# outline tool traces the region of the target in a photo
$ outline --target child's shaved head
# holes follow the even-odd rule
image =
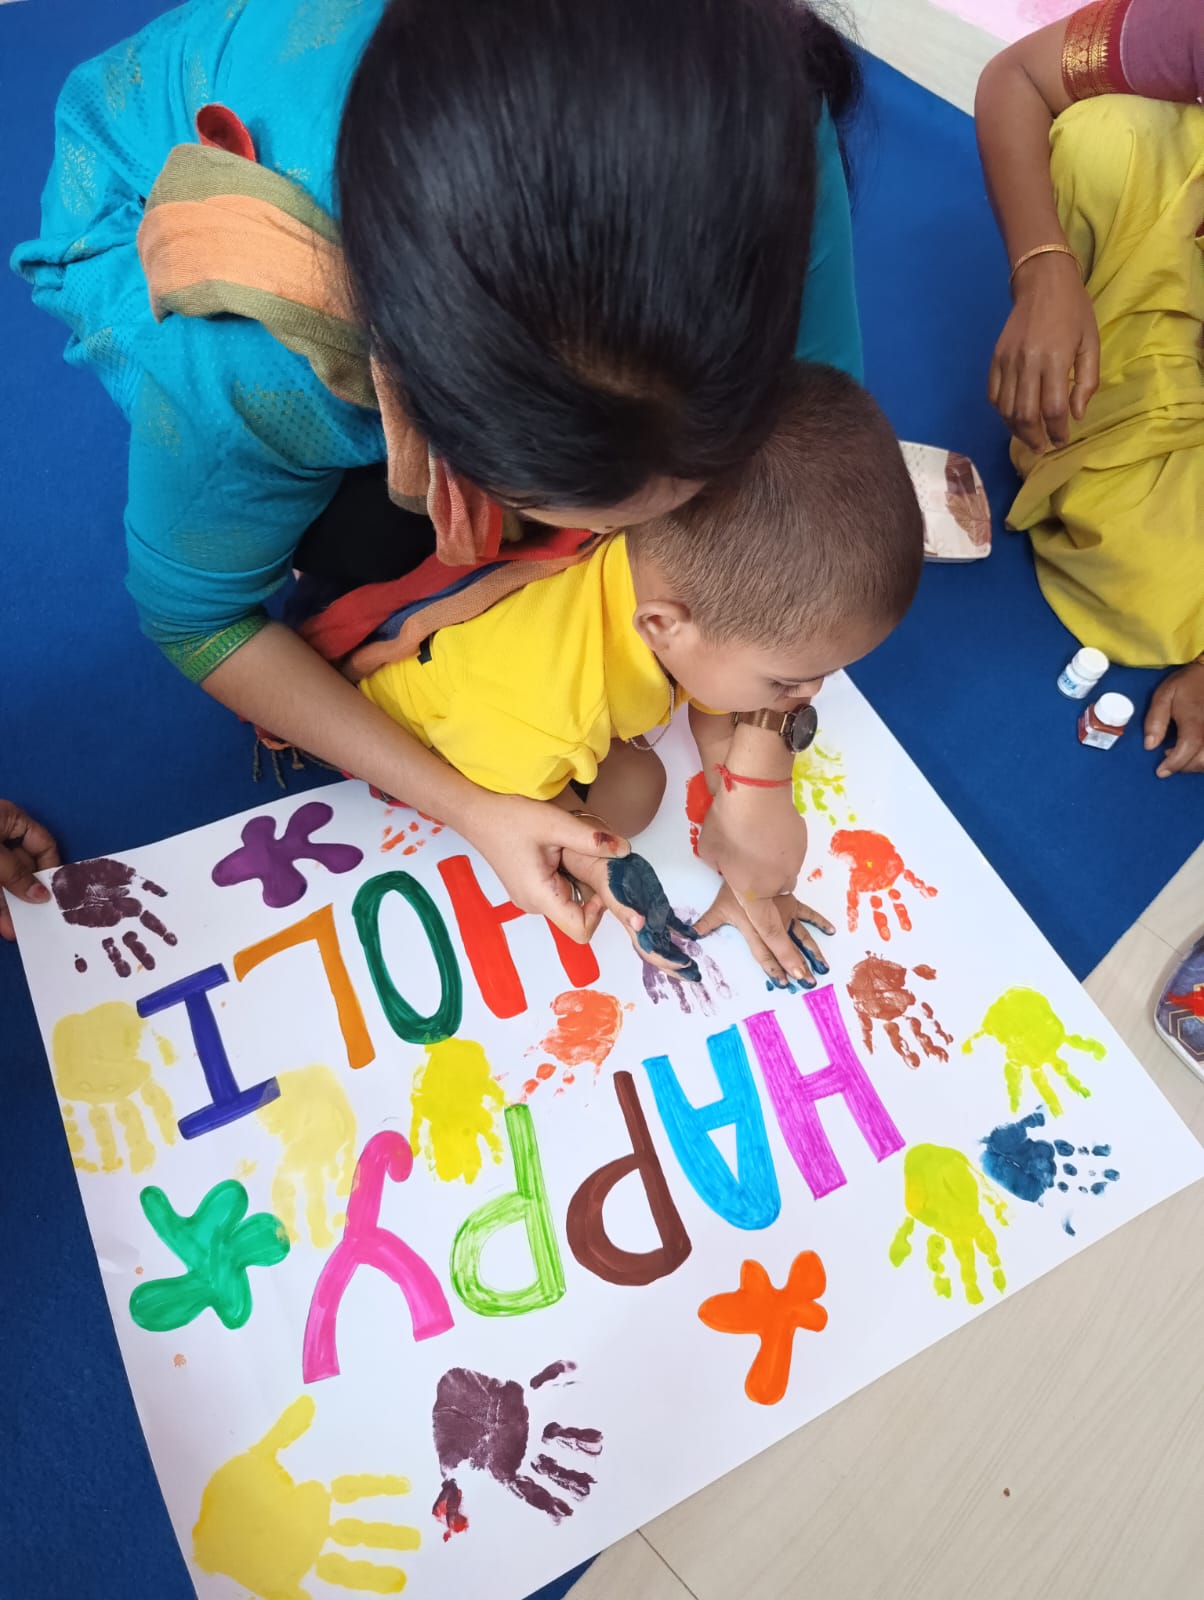
[[[659,566],[702,633],[716,641],[757,640],[769,648],[788,647],[803,636],[865,618],[893,628],[909,606],[918,583],[923,555],[923,518],[895,435],[875,401],[853,380],[835,369],[794,362],[779,417],[771,437],[742,468],[713,484],[671,514],[631,530],[632,555]]]

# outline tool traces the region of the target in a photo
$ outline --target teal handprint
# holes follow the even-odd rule
[[[267,1212],[247,1216],[249,1201],[244,1186],[231,1178],[212,1187],[191,1217],[177,1214],[163,1190],[149,1185],[139,1195],[143,1211],[156,1233],[189,1269],[175,1278],[152,1280],[135,1288],[129,1301],[132,1320],[147,1331],[162,1332],[183,1327],[211,1306],[227,1329],[243,1327],[252,1312],[252,1298],[247,1269],[252,1266],[273,1267],[289,1254],[289,1236],[281,1220]]]

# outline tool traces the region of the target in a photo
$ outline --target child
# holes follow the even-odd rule
[[[587,787],[590,811],[604,828],[631,838],[650,823],[663,794],[664,773],[647,736],[667,723],[684,703],[709,782],[747,790],[757,829],[802,830],[790,797],[789,715],[807,706],[826,678],[874,649],[897,625],[914,595],[923,555],[923,520],[898,443],[877,405],[853,380],[831,368],[795,364],[774,433],[745,466],[669,515],[607,540],[576,566],[529,584],[471,620],[442,629],[427,640],[418,656],[385,665],[359,686],[383,710],[480,786],[578,809],[578,793]],[[621,863],[566,856],[565,870],[620,917],[647,960],[680,970],[681,951],[643,939],[637,896],[623,893]],[[766,729],[756,772],[730,770],[728,759],[738,721]],[[780,982],[781,966],[762,949],[753,952]]]

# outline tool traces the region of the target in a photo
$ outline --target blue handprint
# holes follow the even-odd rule
[[[1111,1145],[1077,1146],[1063,1138],[1051,1141],[1030,1137],[1030,1130],[1045,1126],[1045,1111],[1037,1110],[1015,1122],[1000,1125],[981,1141],[984,1147],[983,1170],[995,1182],[1021,1200],[1040,1204],[1047,1192],[1055,1188],[1061,1193],[1069,1193],[1072,1187],[1085,1194],[1101,1195],[1120,1173],[1113,1167],[1086,1166],[1071,1157],[1103,1160],[1111,1155]]]

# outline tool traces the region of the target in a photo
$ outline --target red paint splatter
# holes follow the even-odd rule
[[[455,1535],[467,1531],[469,1524],[468,1519],[462,1512],[462,1492],[454,1480],[448,1479],[442,1485],[439,1496],[432,1509],[434,1517],[444,1525],[443,1541],[447,1542]]]
[[[814,882],[820,880],[823,875],[823,868],[817,867],[808,874],[808,882]]]
[[[915,975],[926,980],[935,980],[937,977],[937,972],[931,965],[925,964],[916,964],[912,969]]]
[[[1204,988],[1199,988],[1186,995],[1168,994],[1166,998],[1169,1004],[1183,1007],[1196,1016],[1204,1018]]]
[[[698,843],[702,826],[713,802],[713,797],[708,786],[704,772],[700,771],[688,780],[686,791],[686,814],[690,827],[690,841],[694,854],[698,855]]]

